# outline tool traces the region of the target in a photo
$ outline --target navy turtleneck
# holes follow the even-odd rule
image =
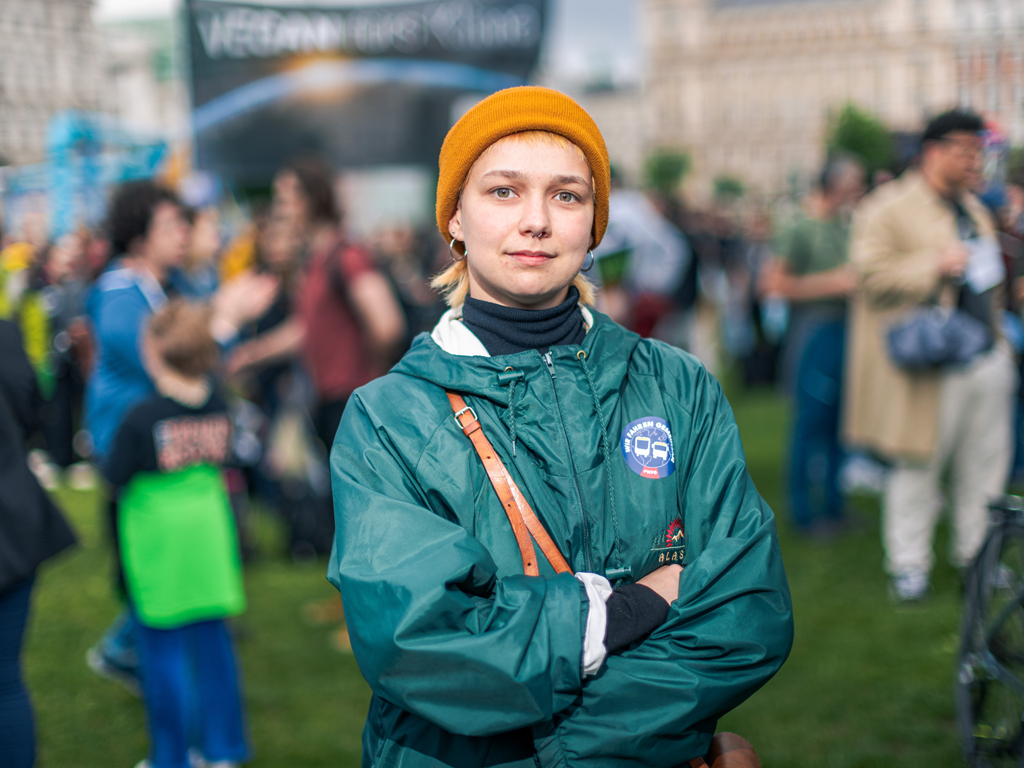
[[[534,349],[545,355],[551,346],[581,344],[587,332],[579,302],[579,292],[575,286],[570,286],[566,300],[553,308],[536,310],[519,309],[471,298],[466,299],[463,308],[463,322],[483,344],[491,356],[506,355]]]

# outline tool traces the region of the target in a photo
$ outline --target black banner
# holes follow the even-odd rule
[[[434,164],[449,123],[452,100],[465,93],[484,94],[525,82],[536,63],[544,30],[545,0],[445,0],[359,7],[332,5],[309,6],[246,4],[216,0],[186,0],[185,13],[190,51],[193,116],[197,165],[232,182],[264,183],[287,158],[302,154],[321,154],[340,166],[363,166],[379,164]]]

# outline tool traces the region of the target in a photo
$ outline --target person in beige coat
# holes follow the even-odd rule
[[[1004,279],[1002,265],[984,257],[995,245],[994,225],[985,207],[968,189],[979,175],[982,156],[981,119],[970,113],[951,111],[934,118],[923,134],[921,168],[881,187],[863,202],[855,218],[851,239],[851,260],[860,277],[860,288],[851,305],[843,434],[848,444],[869,449],[894,463],[883,502],[883,535],[892,596],[898,601],[924,598],[934,560],[931,541],[943,501],[939,478],[948,466],[954,531],[949,552],[954,566],[965,568],[982,544],[988,527],[986,501],[1004,491],[1012,455],[1012,398],[1018,384],[1010,350],[998,334]],[[931,303],[960,308],[990,326],[992,345],[966,366],[911,373],[894,366],[885,345],[888,330],[918,307]]]

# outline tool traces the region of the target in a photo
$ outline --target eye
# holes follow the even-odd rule
[[[493,193],[500,199],[509,199],[512,195],[512,190],[506,187],[496,189]]]
[[[557,194],[556,199],[564,203],[569,203],[574,202],[579,200],[578,196],[571,192],[566,191],[562,191]]]

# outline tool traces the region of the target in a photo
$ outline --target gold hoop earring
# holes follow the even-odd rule
[[[580,271],[583,272],[588,272],[593,266],[595,258],[592,249],[588,250],[587,254],[590,258],[590,263],[587,267],[582,267]]]
[[[451,259],[455,262],[459,262],[463,261],[466,257],[468,253],[463,253],[462,258],[456,258],[454,248],[454,244],[457,240],[453,237],[450,243],[449,250],[450,255]]]

